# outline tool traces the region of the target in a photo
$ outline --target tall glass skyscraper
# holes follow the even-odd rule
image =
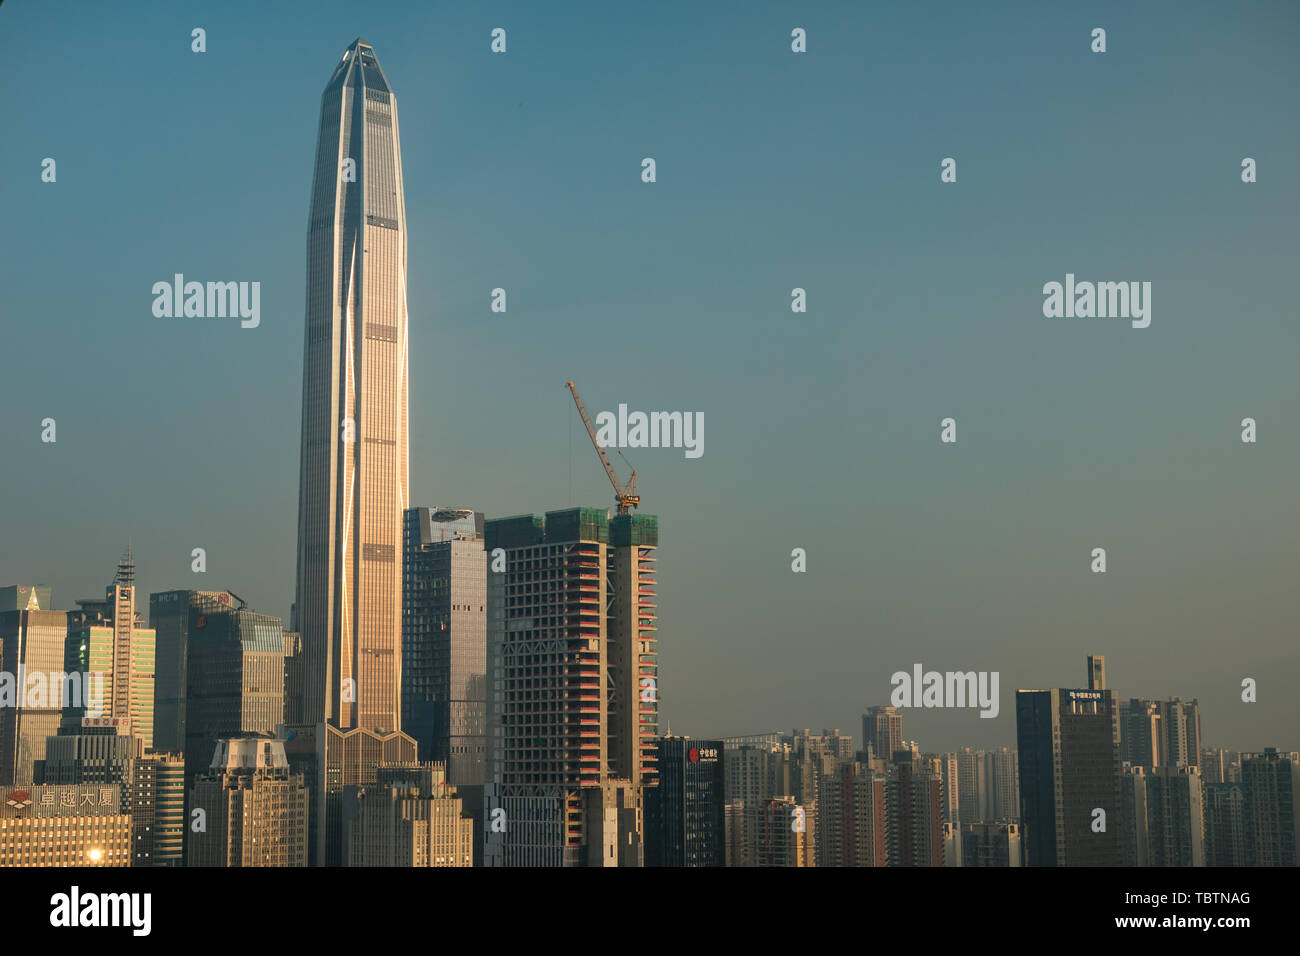
[[[302,639],[302,713],[292,718],[384,733],[400,729],[402,511],[408,501],[406,229],[396,100],[371,46],[359,38],[345,51],[323,94],[309,224],[295,623]]]

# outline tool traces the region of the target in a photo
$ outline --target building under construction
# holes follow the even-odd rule
[[[520,516],[486,521],[485,543],[488,554],[488,661],[489,721],[485,864],[491,866],[638,866],[643,864],[643,788],[654,781],[654,741],[658,726],[657,621],[655,575],[658,523],[656,516],[625,513],[611,516],[606,509],[576,508],[534,516]]]

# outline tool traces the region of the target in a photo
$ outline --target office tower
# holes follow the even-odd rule
[[[284,676],[284,714],[285,724],[297,725],[302,724],[304,680],[306,676],[303,664],[301,633],[287,629],[283,634]]]
[[[958,786],[959,820],[962,824],[981,822],[991,819],[991,809],[988,798],[989,794],[986,753],[981,750],[973,750],[969,747],[963,747],[956,754],[958,766]]]
[[[228,591],[173,590],[150,595],[150,622],[157,636],[157,678],[158,697],[157,750],[183,751],[187,767],[187,787],[192,786],[195,776],[208,770],[217,740],[256,734],[271,735],[284,720],[284,632],[280,618],[251,611],[242,599]]]
[[[983,822],[963,825],[961,829],[961,867],[1020,867],[1022,863],[1021,835],[1019,825],[1014,822]]]
[[[501,549],[504,570],[488,572],[489,779],[495,804],[485,798],[485,810],[505,809],[510,828],[487,838],[501,843],[500,852],[487,848],[488,865],[631,865],[642,865],[642,787],[652,783],[658,706],[655,553],[658,541],[657,518],[645,515],[610,515],[604,509],[577,508],[485,522],[486,550]]]
[[[1204,783],[1205,838],[1205,865],[1209,867],[1248,866],[1253,836],[1247,831],[1245,787],[1239,782]]]
[[[1297,794],[1300,790],[1300,752],[1280,752],[1275,748],[1266,748],[1263,752],[1241,754],[1241,776],[1245,799],[1244,809],[1248,841],[1247,850],[1248,866],[1297,866]]]
[[[681,737],[663,737],[656,740],[656,761],[658,784],[645,790],[645,864],[657,867],[720,867],[725,865],[725,745],[719,740],[693,740]]]
[[[1118,865],[1120,858],[1117,819],[1119,808],[1119,759],[1116,700],[1114,691],[1056,690],[1018,690],[1016,701],[1017,734],[1020,768],[1022,838],[1026,841],[1026,864],[1032,866]],[[1102,819],[1094,811],[1104,811],[1105,830],[1096,830]]]
[[[989,795],[989,807],[994,821],[1019,821],[1019,763],[1017,751],[1003,746],[997,750],[987,752],[987,780]]]
[[[1131,867],[1144,867],[1150,864],[1150,848],[1148,791],[1147,787],[1149,768],[1124,763],[1118,778],[1120,806],[1120,814],[1116,824],[1119,828],[1119,865]]]
[[[183,865],[186,833],[185,780],[185,764],[181,754],[152,752],[135,758],[129,792],[129,806],[132,818],[133,867],[177,867]]]
[[[1163,766],[1153,770],[1147,778],[1148,833],[1149,849],[1148,866],[1204,866],[1204,814],[1201,782],[1198,768],[1191,766]]]
[[[439,763],[415,763],[408,765],[379,767],[375,784],[345,787],[343,796],[344,836],[349,867],[472,867],[476,829],[473,819],[466,814],[456,788],[448,781],[444,766]]]
[[[0,867],[17,866],[55,867],[62,866],[126,867],[131,865],[131,817],[122,807],[122,787],[116,784],[88,785],[38,785],[5,791],[0,806]]]
[[[895,706],[872,706],[863,714],[863,742],[864,750],[869,747],[874,755],[892,761],[894,753],[903,748],[902,731],[902,717]]]
[[[52,610],[52,589],[47,585],[14,585],[0,588],[0,614],[15,611],[31,611]]]
[[[196,778],[190,797],[191,816],[202,810],[203,829],[188,832],[188,866],[221,867],[296,867],[308,865],[308,786],[301,775],[290,772],[283,741],[266,738],[219,740],[209,770]]]
[[[35,764],[45,759],[47,739],[56,733],[61,723],[63,703],[81,702],[82,695],[97,691],[102,697],[102,682],[86,684],[83,675],[74,674],[68,679],[63,671],[68,627],[68,613],[50,610],[11,609],[0,612],[0,787],[33,783]],[[32,605],[35,588],[17,586],[3,590],[24,594]],[[46,588],[45,599],[48,605],[49,595]]]
[[[327,722],[343,730],[362,728],[382,735],[400,730],[401,580],[402,510],[408,503],[406,228],[396,100],[371,46],[359,38],[345,51],[322,95],[308,234],[296,598],[293,629],[303,635],[302,724]]]
[[[917,758],[896,760],[885,783],[887,847],[887,866],[938,867],[944,866],[942,782]]]
[[[185,819],[183,762],[179,754],[143,753],[143,742],[120,727],[86,727],[75,733],[65,733],[49,738],[46,759],[37,764],[37,780],[45,785],[115,785],[121,788],[121,808],[131,816],[131,866],[180,866],[183,861]]]
[[[727,802],[724,813],[725,825],[726,858],[725,867],[740,867],[745,865],[745,845],[744,814],[745,808],[743,802]]]
[[[287,725],[277,729],[276,736],[282,739],[290,770],[307,781],[312,791],[306,810],[309,839],[309,864],[313,866],[344,866],[347,862],[347,847],[344,841],[344,789],[349,786],[365,786],[378,784],[377,770],[383,765],[406,766],[417,762],[417,744],[403,732],[381,734],[361,728],[345,731],[326,723],[313,724]]]
[[[1104,655],[1089,655],[1087,659],[1088,673],[1088,690],[1101,691],[1106,690],[1106,680],[1105,659]]]
[[[64,708],[61,726],[64,732],[75,733],[83,726],[112,726],[124,729],[141,738],[145,749],[153,746],[156,635],[152,629],[145,628],[135,602],[134,563],[130,547],[120,560],[113,583],[106,588],[104,600],[78,600],[79,610],[68,615],[64,670],[103,675],[103,700],[96,706],[91,702]]]
[[[468,796],[467,787],[480,788],[484,782],[486,719],[486,615],[487,563],[483,543],[484,515],[469,510],[415,507],[404,512],[402,616],[402,727],[417,743],[421,759],[445,764],[448,781]],[[473,800],[481,805],[481,790],[475,790]]]

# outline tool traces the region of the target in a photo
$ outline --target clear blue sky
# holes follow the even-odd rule
[[[229,587],[260,610],[287,616],[294,579],[307,214],[320,94],[344,48],[359,34],[373,44],[398,98],[410,242],[411,486],[415,503],[469,506],[497,516],[613,500],[563,383],[574,378],[590,408],[703,412],[706,454],[694,461],[673,450],[631,451],[646,512],[661,516],[662,710],[676,732],[699,736],[809,726],[859,731],[862,707],[887,701],[894,670],[1000,670],[1001,717],[982,721],[974,711],[906,711],[903,732],[930,750],[1015,743],[1013,689],[1083,684],[1085,654],[1104,653],[1120,696],[1199,696],[1208,745],[1300,747],[1300,587],[1297,259],[1300,6],[1291,3],[993,4],[819,4],[67,3],[10,0],[0,8],[0,213],[1,583],[51,583],[57,608],[101,592],[129,535],[143,589]],[[1041,287],[1070,271],[1082,279],[1152,281],[1153,324],[1043,318]],[[261,281],[262,324],[154,318],[150,286],[178,271],[193,279]],[[958,445],[939,444],[939,419],[958,419]],[[1260,680],[1258,704],[1238,701],[1244,676]],[[939,183],[940,159],[957,158],[958,183]],[[1091,548],[1107,548],[1109,572],[1089,573]],[[1259,444],[1239,442],[1244,416],[1258,419]],[[207,576],[190,573],[191,548],[207,549]],[[489,311],[490,289],[507,288],[509,312]],[[1242,157],[1258,160],[1259,183],[1240,182]],[[507,29],[508,53],[490,54],[490,30]],[[790,572],[791,548],[808,549],[808,573]],[[807,29],[809,53],[790,53],[793,27]],[[808,290],[807,315],[788,308],[794,286]],[[1094,26],[1107,29],[1108,53],[1089,52]],[[658,183],[639,181],[644,156],[657,159]],[[44,417],[57,419],[57,444],[39,441]],[[57,159],[57,183],[40,182],[42,158]],[[207,30],[207,53],[190,52],[193,27]]]

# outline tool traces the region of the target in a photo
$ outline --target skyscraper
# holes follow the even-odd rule
[[[187,865],[201,867],[300,867],[308,864],[308,786],[301,775],[291,772],[282,741],[256,737],[218,741],[209,770],[198,777],[191,792],[190,807],[203,810],[204,828],[190,830]]]
[[[657,518],[643,514],[610,516],[605,509],[573,508],[537,517],[528,515],[485,522],[486,549],[504,551],[504,570],[488,572],[488,689],[490,694],[486,809],[505,809],[510,827],[500,835],[503,847],[486,847],[486,865],[642,865],[642,787],[653,782],[658,705],[655,553],[658,543]]]
[[[401,586],[402,511],[408,503],[406,229],[396,100],[370,45],[358,38],[345,52],[323,92],[309,220],[300,475],[296,626],[303,641],[302,721],[386,733],[400,730]]]
[[[251,611],[237,595],[227,591],[177,590],[150,594],[150,622],[157,635],[157,712],[156,750],[184,751],[188,790],[197,774],[208,770],[217,740],[252,733],[272,733],[284,720],[284,643],[281,619]]]
[[[0,674],[11,675],[7,679],[0,677],[0,785],[29,784],[33,782],[34,766],[45,758],[48,738],[56,733],[61,723],[63,704],[94,690],[94,686],[86,686],[80,676],[68,681],[57,678],[63,671],[69,614],[50,610],[0,610]],[[27,675],[39,674],[44,693],[37,695],[28,693]]]
[[[1244,814],[1247,832],[1247,864],[1257,866],[1294,866],[1298,864],[1297,845],[1300,834],[1300,815],[1297,811],[1300,793],[1300,752],[1280,752],[1275,748],[1265,748],[1263,752],[1243,753],[1241,758],[1242,780],[1245,799]]]
[[[82,726],[115,726],[120,733],[130,733],[140,738],[145,748],[153,748],[155,688],[155,631],[146,627],[136,607],[134,578],[135,566],[129,545],[127,551],[119,561],[113,583],[105,588],[105,599],[78,600],[80,610],[69,613],[65,655],[65,671],[102,675],[103,701],[97,704],[84,693],[81,706],[64,706],[60,733],[77,733]]]
[[[647,789],[645,799],[646,866],[677,867],[720,867],[725,865],[725,746],[720,740],[693,740],[681,737],[664,737],[657,741],[658,785]]]
[[[1029,866],[1119,865],[1121,854],[1118,825],[1123,816],[1120,807],[1118,728],[1115,691],[1054,689],[1050,690],[1018,690],[1016,698],[1017,735],[1019,756],[1022,836],[1026,842],[1026,861]]]
[[[460,790],[465,799],[481,801],[480,789],[484,781],[486,717],[486,557],[483,544],[484,515],[464,509],[417,507],[405,510],[402,627],[402,727],[418,744],[421,760],[445,764],[447,782]]]

